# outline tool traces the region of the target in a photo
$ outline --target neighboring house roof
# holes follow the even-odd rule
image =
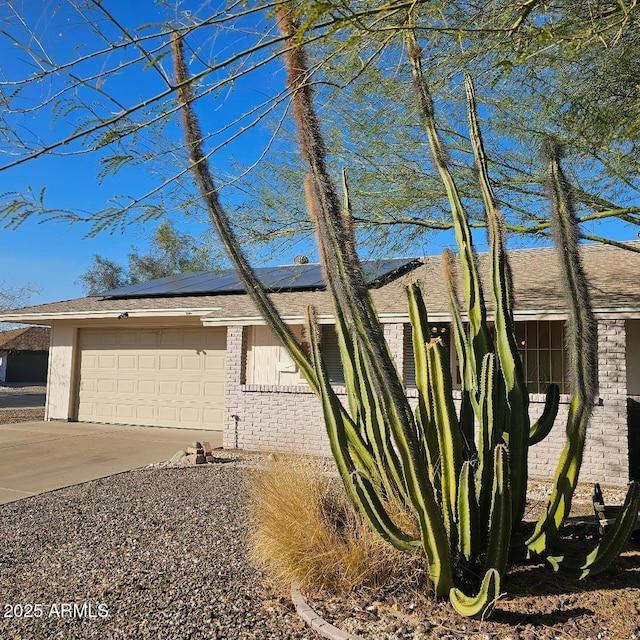
[[[29,327],[2,331],[0,331],[0,351],[48,351],[50,340],[50,329],[41,327]]]
[[[256,307],[246,293],[231,294],[120,298],[87,297],[68,301],[30,307],[0,314],[0,320],[40,323],[59,318],[114,318],[125,312],[142,316],[177,316],[192,315],[205,318],[205,323],[232,323],[260,318]],[[583,245],[581,253],[590,289],[594,309],[598,314],[614,317],[640,317],[640,241],[627,242],[635,251],[604,244]],[[565,307],[557,251],[552,247],[514,250],[509,251],[515,301],[516,317],[563,315]],[[448,294],[442,275],[442,257],[423,258],[421,266],[370,292],[381,317],[406,316],[406,299],[404,287],[410,280],[422,283],[428,312],[432,316],[449,316]],[[284,318],[300,318],[308,305],[314,306],[320,316],[331,316],[332,310],[329,293],[324,290],[271,293],[270,297]],[[478,255],[489,311],[491,307],[488,284],[488,253]]]

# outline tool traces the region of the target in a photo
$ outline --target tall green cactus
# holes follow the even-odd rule
[[[521,523],[526,497],[528,449],[549,433],[558,410],[559,389],[550,387],[543,415],[531,426],[528,409],[528,395],[514,333],[513,304],[502,217],[490,182],[471,79],[466,80],[471,140],[481,196],[486,212],[490,249],[490,285],[494,314],[491,333],[469,224],[436,124],[434,107],[422,69],[420,48],[413,32],[408,30],[408,50],[416,99],[431,149],[434,164],[441,177],[450,202],[462,274],[464,308],[459,310],[453,257],[445,255],[456,349],[462,373],[462,404],[459,417],[456,412],[450,370],[441,340],[429,340],[427,309],[418,283],[406,286],[416,368],[417,406],[413,412],[377,317],[355,249],[350,200],[345,179],[343,206],[328,170],[324,145],[307,78],[308,65],[298,38],[294,12],[286,2],[277,9],[278,26],[288,42],[285,54],[293,109],[308,177],[305,184],[309,213],[317,231],[319,251],[330,291],[345,374],[346,408],[330,385],[323,358],[319,332],[313,309],[308,310],[311,356],[295,339],[250,268],[221,205],[201,145],[202,136],[193,110],[186,67],[179,38],[173,39],[178,94],[193,169],[212,220],[248,292],[321,401],[330,446],[347,495],[375,532],[401,551],[425,554],[435,594],[448,597],[461,615],[484,617],[491,613],[500,594],[501,579]],[[550,144],[546,152],[556,240],[559,245],[571,319],[571,362],[574,393],[566,428],[567,442],[556,472],[554,488],[547,511],[525,543],[529,554],[545,557],[553,568],[581,578],[606,568],[625,543],[640,503],[640,487],[632,485],[621,518],[592,553],[578,560],[549,554],[549,545],[568,513],[579,470],[594,393],[595,337],[585,281],[578,254],[578,240],[569,189],[560,165],[558,148]],[[404,530],[391,514],[390,500],[401,501],[419,525],[419,536]]]

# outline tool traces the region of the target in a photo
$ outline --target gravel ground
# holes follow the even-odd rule
[[[269,590],[246,559],[245,519],[243,469],[230,459],[205,466],[179,469],[157,468],[138,470],[0,506],[0,592],[1,598],[0,637],[4,639],[117,639],[147,638],[172,640],[191,639],[311,639],[317,637],[303,625],[286,599]]]
[[[44,408],[30,409],[4,409],[0,408],[0,425],[24,422],[35,422],[44,420]]]
[[[0,383],[0,393],[46,393],[46,385],[35,383]]]

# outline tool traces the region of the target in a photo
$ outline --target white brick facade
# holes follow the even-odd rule
[[[278,387],[243,384],[246,346],[243,342],[243,326],[229,326],[227,336],[227,356],[224,447],[256,450],[283,451],[329,455],[328,440],[325,431],[320,403],[306,387]],[[601,320],[598,325],[599,354],[598,359],[600,404],[596,406],[590,423],[580,479],[586,481],[625,485],[629,478],[626,373],[625,352],[625,322],[621,320]],[[569,396],[563,396],[556,424],[548,437],[529,451],[529,473],[531,477],[552,477],[565,442],[565,424],[568,408]],[[400,372],[403,366],[403,324],[385,324],[384,331]],[[532,421],[543,411],[544,396],[534,395],[531,399],[530,410]],[[416,393],[409,391],[410,400],[414,405]]]

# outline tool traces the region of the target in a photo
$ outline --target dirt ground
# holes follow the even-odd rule
[[[519,566],[511,569],[504,578],[502,596],[491,619],[487,621],[477,621],[460,618],[447,602],[438,602],[424,593],[403,589],[381,594],[353,594],[347,599],[333,597],[327,593],[307,594],[309,604],[328,621],[344,630],[372,640],[403,640],[484,638],[491,639],[564,639],[587,640],[640,638],[640,540],[631,540],[627,549],[607,571],[597,576],[579,581],[560,576],[543,564]],[[567,553],[590,550],[596,545],[599,538],[590,500],[585,498],[591,487],[584,485],[572,511],[572,522],[563,529],[563,547]],[[615,493],[618,500],[621,493],[618,489]]]
[[[39,408],[35,409],[0,409],[0,424],[8,424],[24,422],[35,422],[44,420],[44,408]]]

